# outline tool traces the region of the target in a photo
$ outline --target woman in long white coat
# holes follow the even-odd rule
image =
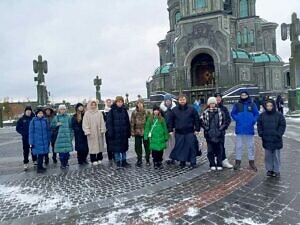
[[[90,159],[93,165],[97,165],[100,164],[103,159],[103,157],[102,153],[104,150],[104,137],[106,130],[106,128],[104,120],[103,115],[98,109],[98,101],[96,100],[90,100],[87,107],[87,111],[84,116],[83,118],[83,122],[82,126],[86,136],[87,136],[88,144],[89,149]]]

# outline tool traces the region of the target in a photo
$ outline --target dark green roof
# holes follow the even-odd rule
[[[246,51],[241,49],[232,49],[232,53],[233,59],[251,59],[251,58],[250,54]]]
[[[282,59],[277,55],[266,53],[251,53],[251,56],[255,63],[259,63],[272,62],[282,62]]]

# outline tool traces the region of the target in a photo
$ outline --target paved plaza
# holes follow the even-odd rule
[[[156,170],[145,165],[141,168],[134,167],[135,157],[132,140],[130,144],[129,161],[132,166],[118,171],[105,160],[102,165],[93,167],[89,165],[81,167],[77,165],[75,152],[72,156],[71,165],[68,171],[61,171],[58,165],[50,164],[46,173],[41,175],[37,175],[33,166],[26,173],[22,169],[22,154],[20,138],[13,128],[0,129],[0,136],[0,224],[97,224],[150,224],[264,224],[281,225],[288,224],[295,225],[300,224],[300,172],[298,168],[300,160],[300,141],[298,137],[300,121],[288,119],[288,129],[284,139],[285,145],[282,155],[282,174],[280,178],[266,178],[264,167],[264,155],[260,140],[256,137],[256,155],[259,171],[255,173],[247,169],[247,160],[243,160],[243,170],[239,171],[227,170],[216,172],[209,171],[205,148],[203,143],[203,156],[197,159],[198,167],[194,169],[187,167],[182,169],[177,165],[164,165],[164,169]],[[230,131],[226,137],[227,152],[231,163],[234,158],[233,152],[235,136]]]

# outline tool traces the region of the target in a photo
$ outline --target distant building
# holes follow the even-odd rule
[[[170,28],[165,39],[158,42],[160,65],[154,72],[147,82],[148,99],[151,92],[164,91],[175,94],[182,92],[193,98],[206,98],[216,91],[228,93],[247,85],[257,87],[258,92],[262,95],[284,93],[290,84],[289,77],[289,68],[277,54],[276,39],[276,29],[279,25],[265,20],[256,15],[256,0],[168,0],[168,5]]]

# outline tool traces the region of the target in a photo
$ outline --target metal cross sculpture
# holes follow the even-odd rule
[[[287,40],[289,36],[291,43],[291,51],[290,64],[291,86],[292,90],[289,91],[289,107],[291,111],[293,111],[300,110],[300,88],[299,90],[300,84],[300,43],[299,39],[300,33],[300,23],[299,18],[298,18],[296,13],[292,13],[292,23],[290,24],[286,24],[284,22],[281,26],[281,32],[282,40]]]
[[[38,82],[37,83],[37,95],[38,99],[37,100],[39,105],[46,105],[48,97],[46,87],[44,84],[45,82],[45,77],[44,73],[47,73],[48,71],[48,67],[47,62],[45,59],[43,62],[41,54],[38,56],[38,60],[33,60],[33,69],[34,73],[37,73],[37,77],[34,77],[34,81]]]
[[[102,79],[98,77],[100,76],[95,76],[97,77],[94,79],[94,85],[96,88],[96,98],[99,102],[99,104],[101,104],[101,97],[100,88],[102,84]],[[98,106],[100,107],[100,105]]]

